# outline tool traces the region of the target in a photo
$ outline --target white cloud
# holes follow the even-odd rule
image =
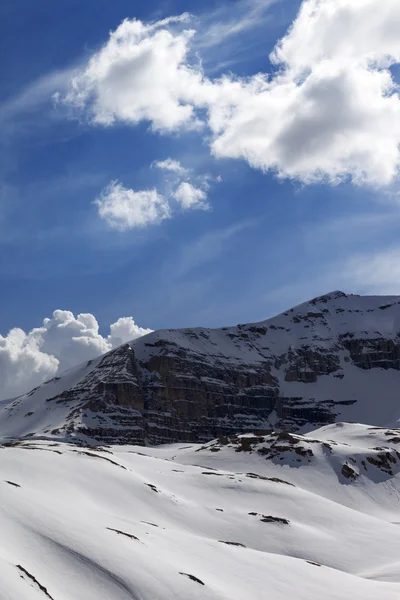
[[[277,44],[270,58],[278,68],[273,74],[261,73],[249,78],[240,78],[230,74],[215,80],[206,77],[197,62],[193,62],[189,47],[195,31],[184,28],[188,15],[147,25],[135,20],[126,20],[113,32],[104,47],[94,54],[84,69],[74,77],[64,101],[89,112],[92,122],[110,125],[117,121],[134,124],[142,120],[149,121],[153,129],[165,132],[197,126],[202,120],[212,132],[210,143],[213,155],[246,160],[255,168],[274,171],[279,177],[295,179],[307,184],[318,181],[336,183],[349,178],[356,184],[389,185],[397,177],[400,164],[400,97],[390,67],[400,62],[400,5],[398,0],[304,0],[297,18],[287,33]]]
[[[51,72],[41,77],[35,81],[29,84],[16,95],[11,98],[0,105],[0,122],[3,126],[11,120],[24,114],[35,111],[41,105],[49,102],[49,98],[55,93],[57,97],[61,96],[60,89],[64,92],[68,89],[69,83],[73,74],[73,69],[65,69]]]
[[[162,161],[155,161],[153,164],[155,167],[164,171],[168,171],[180,176],[187,176],[189,172],[188,169],[184,168],[179,161],[169,158]]]
[[[90,119],[96,124],[111,125],[117,120],[135,124],[143,120],[150,121],[154,130],[163,130],[172,131],[183,127],[196,127],[198,123],[190,98],[193,91],[201,84],[201,73],[188,65],[186,60],[189,49],[189,42],[194,33],[191,29],[174,31],[171,26],[188,21],[188,15],[164,20],[154,24],[147,25],[138,20],[124,20],[116,30],[110,33],[110,38],[104,47],[93,55],[84,69],[72,78],[69,92],[65,98],[66,102],[77,108],[88,106]]]
[[[94,202],[97,206],[99,216],[111,227],[122,231],[157,224],[174,216],[177,207],[184,211],[191,210],[207,210],[211,207],[207,202],[207,192],[210,186],[211,175],[207,174],[195,176],[190,169],[183,167],[179,161],[169,158],[162,161],[155,161],[151,165],[167,173],[164,184],[165,192],[161,193],[156,189],[135,191],[125,187],[120,183],[116,181],[111,182]],[[196,185],[192,183],[191,178],[195,181]]]
[[[272,17],[270,10],[271,6],[278,0],[237,0],[236,2],[220,3],[213,12],[206,14],[203,18],[206,22],[205,26],[202,30],[202,34],[199,40],[196,40],[198,47],[205,48],[219,46],[226,46],[229,39],[237,36],[247,31],[252,31],[265,25]],[[219,54],[224,50],[219,47]],[[227,47],[231,50],[231,46]],[[246,51],[248,47],[242,51]]]
[[[99,216],[107,222],[109,226],[121,230],[143,227],[160,222],[171,217],[168,201],[165,197],[158,193],[156,189],[135,191],[126,187],[114,180],[103,190],[95,202],[98,207]]]
[[[221,229],[217,229],[209,232],[193,240],[182,248],[178,258],[174,260],[173,265],[168,263],[167,274],[170,281],[172,271],[174,286],[187,275],[194,272],[196,269],[214,261],[225,252],[229,252],[232,243],[238,234],[254,226],[257,222],[253,220],[246,220],[234,225]]]
[[[346,0],[306,0],[302,5],[296,20],[290,30],[277,45],[274,52],[275,62],[284,63],[299,72],[312,66],[321,60],[332,59],[345,63],[369,63],[387,66],[400,60],[400,40],[398,34],[398,27],[400,16],[400,4],[395,0],[385,0],[384,4],[376,0],[354,0],[350,3]]]
[[[153,330],[140,327],[136,324],[132,317],[122,317],[110,326],[110,334],[107,338],[107,341],[113,348],[129,341],[150,333]]]
[[[18,328],[14,328],[5,336],[0,336],[0,376],[2,384],[0,395],[0,400],[26,392],[48,379],[80,363],[93,358],[131,340],[151,332],[151,330],[139,327],[131,317],[122,317],[110,326],[110,334],[104,338],[99,332],[99,326],[95,317],[91,314],[79,314],[76,318],[72,312],[63,310],[56,310],[51,318],[44,319],[42,326],[31,330],[27,333]]]
[[[207,202],[207,195],[205,191],[192,185],[190,182],[184,181],[177,188],[174,193],[174,197],[179,203],[184,210],[196,208],[206,210],[210,207]]]
[[[55,357],[41,352],[35,340],[26,335],[24,331],[18,328],[13,328],[6,337],[0,336],[0,375],[2,384],[2,388],[0,394],[1,399],[15,396],[37,385],[43,381],[53,376],[57,371],[59,362]]]
[[[172,180],[169,181],[169,196],[176,201],[182,210],[208,210],[210,206],[207,201],[207,193],[210,186],[210,181],[214,179],[208,174],[195,175],[192,170],[184,167],[179,161],[169,158],[162,161],[157,161],[152,164],[162,170],[172,174]],[[221,178],[216,177],[214,180],[220,182]]]
[[[212,126],[216,135],[212,150],[218,156],[247,158],[251,165],[264,170],[275,169],[281,177],[295,178],[307,183],[324,179],[334,183],[350,176],[357,184],[387,185],[396,177],[400,163],[400,102],[392,75],[386,67],[400,60],[400,45],[395,32],[400,25],[400,4],[392,0],[386,1],[384,10],[378,0],[356,0],[350,3],[345,0],[308,0],[303,3],[300,13],[286,37],[279,42],[271,58],[282,70],[271,80],[262,75],[238,86],[231,81],[225,82],[225,87],[232,95],[232,99],[225,99],[212,119]]]
[[[211,111],[211,124],[216,137],[212,145],[213,153],[218,157],[244,158],[254,167],[264,170],[273,169],[282,177],[297,179],[305,183],[327,180],[336,183],[349,177],[357,184],[388,185],[396,178],[400,161],[400,155],[398,147],[400,140],[400,102],[398,96],[393,94],[391,75],[384,71],[364,71],[354,66],[346,69],[329,60],[316,66],[300,85],[287,74],[280,75],[271,83],[262,77],[241,85],[239,90],[232,89],[235,106],[228,100]]]

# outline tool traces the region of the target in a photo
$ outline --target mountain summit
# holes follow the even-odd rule
[[[336,291],[297,306],[263,322],[213,329],[200,328],[156,331],[75,368],[12,401],[0,410],[0,435],[4,438],[42,437],[109,443],[157,444],[168,442],[204,442],[220,436],[241,432],[265,432],[274,428],[303,433],[338,420],[352,421],[381,426],[393,424],[400,418],[398,391],[400,387],[400,297],[346,295]]]

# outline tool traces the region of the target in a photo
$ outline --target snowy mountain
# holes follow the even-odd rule
[[[206,444],[149,447],[133,446],[90,447],[46,440],[8,442],[0,445],[0,599],[6,600],[241,600],[248,598],[255,600],[321,600],[397,600],[400,596],[400,531],[399,522],[400,476],[400,432],[376,427],[340,423],[323,427],[305,436],[285,433],[223,437]]]
[[[204,328],[157,331],[118,348],[95,360],[71,370],[0,408],[0,435],[4,438],[40,437],[73,440],[77,438],[84,442],[151,444],[174,442],[203,442],[226,435],[248,432],[262,433],[274,429],[303,433],[336,421],[362,422],[380,426],[395,424],[400,417],[400,297],[363,297],[335,292],[300,305],[264,322],[217,329]]]
[[[301,305],[265,322],[218,329],[167,330],[155,332],[77,367],[0,407],[0,600],[254,600],[288,600],[397,600],[400,596],[400,443],[398,385],[400,381],[400,298],[346,296],[336,292]],[[156,445],[169,440],[180,443]],[[363,425],[341,420],[367,422]]]

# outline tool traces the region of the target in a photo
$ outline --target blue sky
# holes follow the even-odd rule
[[[400,260],[397,170],[398,126],[375,125],[384,104],[373,109],[365,87],[366,109],[360,105],[360,120],[352,107],[367,70],[360,60],[360,72],[346,71],[346,87],[330,91],[329,106],[319,90],[321,114],[315,122],[303,121],[279,138],[270,154],[261,150],[250,129],[263,130],[263,115],[276,109],[275,121],[297,118],[296,108],[257,107],[242,130],[226,120],[213,129],[205,112],[220,109],[212,94],[222,94],[221,75],[228,77],[227,95],[237,92],[241,115],[252,110],[251,78],[262,71],[265,80],[278,77],[287,60],[293,73],[291,85],[322,60],[302,48],[296,30],[279,60],[271,63],[270,53],[295,19],[301,3],[297,0],[201,1],[63,0],[53,3],[42,0],[3,0],[0,9],[0,120],[2,128],[0,179],[0,285],[1,291],[0,332],[5,336],[13,326],[29,331],[58,309],[95,315],[103,332],[120,317],[131,316],[143,327],[219,326],[263,319],[311,297],[337,289],[357,293],[400,293]],[[155,117],[123,118],[121,105],[137,95],[126,97],[136,65],[128,54],[120,70],[107,83],[113,101],[111,123],[101,123],[99,81],[87,76],[88,61],[100,53],[125,18],[141,20],[144,29],[140,39],[155,44],[150,24],[185,12],[191,15],[181,22],[156,26],[179,40],[186,29],[197,30],[189,41],[184,63],[190,66],[194,89],[189,101],[184,88],[177,103],[194,106],[193,115],[180,126],[157,125],[157,105],[153,110]],[[170,217],[135,225],[135,213],[127,223],[111,221],[99,213],[111,182],[119,182],[130,203],[149,200],[136,193],[152,189],[169,204]],[[203,195],[203,200],[185,206],[175,193],[181,182],[174,172],[156,167],[155,161],[178,160],[192,189]],[[388,72],[394,86],[398,79],[398,48],[393,41],[393,52],[384,47],[386,20],[370,44],[375,57],[392,52],[391,64],[379,64],[375,73]],[[315,126],[337,140],[346,127],[343,150],[325,146],[322,154],[309,136]],[[339,22],[326,23],[321,17],[307,35],[318,40],[319,31],[332,27],[332,36]],[[354,55],[363,57],[365,37],[354,41]],[[308,154],[300,165],[288,152]],[[398,116],[398,101],[392,88],[393,114]],[[347,104],[350,76],[356,90]],[[152,97],[158,96],[157,72],[154,76]],[[366,18],[374,19],[374,2],[370,2],[370,14]],[[394,3],[388,2],[393,8],[392,20],[399,15]],[[70,91],[74,76],[79,90]],[[392,144],[394,150],[386,156],[384,149]],[[344,64],[343,55],[331,59]],[[201,71],[202,83],[193,81]],[[78,106],[78,91],[85,100]],[[204,91],[208,99],[197,100]]]

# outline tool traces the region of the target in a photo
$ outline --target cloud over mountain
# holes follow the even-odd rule
[[[132,317],[122,317],[110,326],[110,334],[104,338],[99,331],[99,325],[95,317],[91,313],[80,314],[75,317],[72,312],[64,310],[55,310],[51,318],[44,319],[42,326],[26,332],[19,328],[14,328],[5,336],[0,335],[0,376],[2,383],[0,400],[20,394],[26,391],[61,372],[74,366],[86,360],[92,359],[126,342],[151,332],[151,330],[140,327],[136,324]]]

